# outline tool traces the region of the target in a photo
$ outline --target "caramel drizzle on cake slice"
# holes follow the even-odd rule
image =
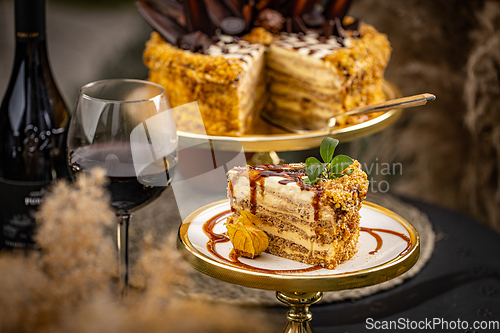
[[[318,221],[320,217],[320,200],[324,190],[318,186],[303,183],[301,178],[305,176],[304,169],[292,167],[273,165],[255,165],[248,167],[248,170],[241,170],[236,177],[247,175],[249,179],[250,189],[250,206],[252,215],[256,213],[257,205],[257,192],[260,188],[262,197],[264,194],[264,178],[275,176],[284,178],[278,181],[279,184],[284,185],[294,182],[299,186],[302,191],[310,191],[314,194],[312,202],[312,205],[314,209],[314,221]],[[230,185],[231,197],[233,196],[232,190],[232,185]]]

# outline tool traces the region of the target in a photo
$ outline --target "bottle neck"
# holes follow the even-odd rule
[[[26,66],[35,70],[49,68],[46,47],[46,31],[45,8],[45,0],[15,0],[15,28],[16,50],[15,61],[19,66],[21,62],[26,62]],[[47,63],[46,67],[40,65]]]
[[[45,0],[15,0],[15,23],[16,43],[33,43],[40,42],[45,43]]]

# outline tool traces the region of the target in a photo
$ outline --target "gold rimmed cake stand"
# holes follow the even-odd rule
[[[199,134],[182,131],[178,131],[180,145],[192,147],[193,146],[221,151],[240,151],[242,146],[244,152],[267,154],[270,152],[281,151],[296,151],[309,149],[319,147],[322,140],[326,137],[332,137],[337,139],[341,142],[347,142],[379,132],[395,122],[401,116],[402,109],[394,109],[363,122],[349,126],[336,128],[330,130],[314,131],[302,134],[289,133],[275,128],[261,120],[257,121],[256,125],[258,134],[249,134],[238,137],[219,136]],[[384,80],[383,88],[388,100],[402,97],[399,89],[394,85]]]
[[[230,252],[232,248],[231,242],[216,244],[216,255],[207,248],[209,237],[205,232],[204,224],[216,217],[221,217],[213,231],[223,235],[225,230],[223,214],[229,214],[230,208],[229,200],[225,199],[205,206],[195,211],[185,219],[179,229],[177,245],[186,261],[197,270],[205,274],[223,281],[247,287],[275,291],[278,299],[289,306],[287,314],[287,323],[283,332],[314,332],[310,323],[312,316],[309,307],[320,300],[323,292],[364,287],[381,283],[397,277],[407,271],[417,262],[419,255],[419,237],[415,228],[406,220],[390,210],[369,202],[364,202],[360,212],[362,229],[370,230],[379,236],[379,240],[368,232],[361,232],[358,243],[358,251],[355,257],[343,263],[333,270],[324,269],[308,270],[311,266],[264,253],[255,259],[240,258],[240,264],[231,262]],[[373,251],[380,246],[379,251]]]

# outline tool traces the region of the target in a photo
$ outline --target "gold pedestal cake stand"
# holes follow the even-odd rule
[[[278,129],[266,123],[260,119],[255,123],[251,133],[239,137],[217,136],[193,133],[180,130],[178,131],[179,141],[181,146],[191,147],[195,146],[199,148],[211,149],[217,151],[243,151],[247,153],[256,153],[252,158],[264,160],[268,159],[275,160],[277,159],[276,151],[299,151],[319,147],[322,140],[326,137],[333,137],[344,143],[376,133],[384,129],[395,122],[401,116],[402,109],[394,109],[362,122],[348,126],[335,128],[329,130],[315,131],[301,134],[289,133]],[[401,97],[401,93],[397,87],[385,80],[383,88],[388,100]],[[263,164],[261,163],[250,163],[253,164]]]
[[[315,267],[264,253],[254,259],[239,258],[235,259],[230,254],[232,247],[231,243],[224,240],[226,229],[224,223],[231,213],[229,200],[225,199],[205,206],[195,211],[184,220],[179,230],[177,246],[187,262],[198,271],[223,281],[248,287],[275,291],[278,299],[289,306],[287,316],[288,322],[283,332],[314,332],[310,323],[312,315],[308,308],[320,300],[323,292],[363,287],[378,284],[394,278],[409,270],[417,262],[419,255],[419,237],[415,228],[406,220],[390,210],[369,202],[364,202],[360,212],[361,218],[361,229],[356,256],[332,270]]]

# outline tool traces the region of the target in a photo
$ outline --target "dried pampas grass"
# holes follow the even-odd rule
[[[214,304],[199,303],[179,296],[177,291],[181,284],[184,288],[190,284],[186,273],[189,268],[180,257],[175,248],[174,235],[158,246],[151,235],[146,235],[141,257],[134,270],[142,288],[133,290],[123,302],[119,300],[116,284],[117,266],[117,250],[109,232],[116,224],[116,218],[109,205],[109,196],[103,188],[106,180],[103,170],[95,170],[90,174],[81,174],[73,185],[61,181],[46,198],[37,215],[39,227],[36,239],[42,250],[28,255],[13,253],[1,253],[0,258],[0,269],[2,276],[0,287],[0,332],[48,332],[52,333],[73,332],[79,333],[94,332],[151,332],[260,332],[275,329],[262,312]]]
[[[108,288],[110,279],[115,273],[117,264],[115,247],[110,239],[105,236],[105,229],[112,227],[116,224],[116,218],[109,205],[109,196],[102,186],[106,182],[104,170],[96,169],[92,175],[83,174],[73,186],[63,182],[59,183],[47,197],[36,217],[40,227],[36,237],[36,241],[42,249],[41,262],[44,273],[50,278],[52,283],[60,286],[52,293],[72,306],[88,299],[94,293]]]

